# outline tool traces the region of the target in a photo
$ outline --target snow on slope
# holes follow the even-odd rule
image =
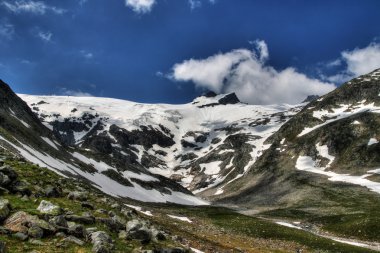
[[[357,104],[342,104],[337,108],[335,108],[331,111],[324,110],[318,111],[313,111],[313,117],[323,121],[325,122],[312,127],[307,127],[297,136],[300,137],[309,133],[321,127],[333,122],[349,117],[359,113],[366,112],[380,113],[380,107],[373,104],[375,103],[368,103],[364,100]]]
[[[160,159],[163,164],[147,168],[150,172],[168,177],[168,178],[175,174],[183,176],[180,182],[184,187],[190,187],[195,177],[190,168],[193,160],[183,160],[177,158],[181,155],[192,154],[199,158],[204,157],[216,150],[226,139],[230,134],[225,128],[232,127],[236,128],[235,134],[246,134],[254,137],[247,142],[252,146],[251,159],[244,169],[235,179],[243,176],[262,153],[266,149],[271,145],[264,145],[265,140],[280,128],[287,118],[297,112],[300,108],[289,105],[273,105],[263,106],[247,105],[242,103],[210,106],[226,95],[220,95],[211,98],[199,97],[192,103],[179,105],[161,104],[142,104],[118,99],[91,97],[44,96],[18,95],[33,108],[38,107],[34,111],[40,115],[44,115],[44,123],[47,127],[52,128],[51,123],[55,121],[62,122],[66,120],[72,120],[76,122],[84,122],[83,115],[93,115],[88,125],[88,131],[74,132],[75,143],[80,146],[88,132],[101,120],[104,126],[103,132],[107,133],[110,138],[115,138],[108,132],[112,124],[129,131],[139,130],[141,126],[152,126],[160,131],[159,124],[168,129],[173,136],[174,145],[165,148],[154,144],[152,149],[147,150],[142,146],[135,144],[133,152],[139,157],[138,162],[140,163],[144,152]],[[201,164],[209,178],[205,180],[211,184],[195,192],[199,192],[221,184],[227,177],[217,168],[221,161],[212,161]],[[196,148],[186,147],[181,143],[185,141],[194,143],[194,138],[188,132],[207,133],[207,140],[202,143],[196,143]],[[219,145],[211,142],[216,138],[220,139]],[[163,151],[167,155],[162,155],[156,151]],[[231,165],[228,169],[232,171],[234,169]],[[221,152],[229,152],[228,150],[224,150]]]
[[[317,161],[313,160],[313,158],[309,156],[299,156],[296,163],[296,169],[313,173],[324,175],[328,177],[328,180],[333,181],[340,182],[344,182],[361,186],[366,187],[372,191],[380,193],[380,183],[371,181],[366,178],[378,172],[377,170],[369,171],[365,174],[361,176],[354,176],[347,174],[339,174],[331,171],[325,170],[330,167],[331,163],[334,161],[335,157],[328,154],[328,149],[326,145],[321,146],[319,143],[316,146],[319,155],[329,160],[328,164],[324,167],[320,166]]]
[[[168,202],[189,205],[207,205],[208,203],[193,196],[188,195],[181,192],[170,191],[170,194],[160,192],[154,189],[148,190],[144,188],[132,181],[133,187],[129,187],[122,185],[99,172],[104,171],[106,168],[116,170],[102,162],[97,162],[78,153],[73,153],[73,156],[84,162],[93,166],[98,171],[94,173],[89,173],[80,169],[78,165],[68,163],[44,153],[42,153],[31,147],[16,140],[16,143],[11,142],[0,136],[0,140],[8,144],[20,153],[25,159],[42,167],[48,168],[63,176],[68,172],[74,175],[81,176],[89,180],[93,185],[109,195],[120,197],[126,197],[145,202],[159,202],[163,203]]]

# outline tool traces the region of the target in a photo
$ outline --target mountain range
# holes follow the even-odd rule
[[[0,148],[21,159],[52,171],[65,178],[70,178],[91,186],[110,196],[121,200],[154,203],[178,204],[192,206],[223,206],[247,215],[257,215],[266,219],[302,220],[306,224],[312,224],[341,236],[376,242],[380,241],[376,232],[380,227],[378,220],[380,214],[380,68],[343,84],[332,92],[320,97],[313,96],[298,105],[251,105],[240,102],[235,94],[217,94],[209,92],[187,104],[176,105],[166,104],[144,104],[110,98],[59,96],[43,96],[15,94],[8,85],[0,80]],[[310,231],[314,233],[315,229],[311,226]]]

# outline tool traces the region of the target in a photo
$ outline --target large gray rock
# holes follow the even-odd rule
[[[71,215],[66,215],[65,218],[66,220],[79,223],[86,224],[94,224],[95,222],[95,218],[92,216],[87,216]]]
[[[9,201],[6,199],[0,199],[0,222],[3,222],[9,215],[11,207]]]
[[[35,225],[31,226],[28,230],[28,232],[27,232],[29,237],[34,238],[38,238],[36,239],[42,238],[44,233],[43,234],[43,229]]]
[[[51,224],[57,227],[68,228],[68,224],[67,221],[63,215],[58,215],[60,216],[55,216],[50,219],[49,222]]]
[[[138,240],[142,242],[143,243],[148,243],[152,238],[152,233],[150,229],[149,230],[145,223],[139,220],[135,219],[133,220],[128,222],[126,226],[126,230],[128,235],[128,238]]]
[[[84,226],[79,224],[70,224],[69,222],[69,227],[67,231],[68,234],[81,238],[85,237],[85,233],[86,234]]]
[[[62,195],[62,190],[60,188],[53,186],[50,185],[45,188],[44,193],[46,197],[51,197],[55,198],[63,196]]]
[[[113,247],[111,238],[106,232],[102,231],[99,231],[92,233],[90,236],[91,243],[93,244],[92,252],[95,253],[109,253],[111,252]]]
[[[58,205],[54,205],[54,204],[48,201],[44,200],[43,199],[40,203],[40,204],[37,209],[39,211],[44,214],[57,215],[58,215],[62,214],[63,210]]]
[[[69,236],[65,238],[62,241],[62,243],[66,244],[67,243],[72,243],[76,244],[80,246],[83,246],[85,244],[84,241],[83,241],[78,238],[74,236]]]

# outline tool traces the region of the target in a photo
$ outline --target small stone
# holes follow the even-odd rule
[[[65,218],[66,220],[80,223],[85,224],[91,224],[95,223],[95,218],[92,216],[86,216],[70,215],[66,215]]]
[[[35,226],[31,226],[28,230],[28,236],[34,238],[42,238],[43,236],[43,231],[40,227],[33,225]]]
[[[23,241],[27,240],[28,236],[29,235],[25,235],[27,234],[20,232],[18,232],[12,235],[13,237],[22,241]]]
[[[20,199],[25,202],[26,202],[30,200],[28,196],[26,195],[25,195]]]
[[[94,210],[94,207],[91,203],[87,202],[82,202],[81,205],[83,208],[87,208],[93,210]]]
[[[10,212],[11,207],[8,200],[6,199],[0,199],[0,222],[4,221],[8,216]]]
[[[96,227],[89,227],[91,228],[86,228],[85,232],[86,230],[86,234],[90,234],[95,232],[99,229]]]
[[[42,213],[46,214],[55,215],[60,215],[62,213],[62,209],[57,205],[55,205],[48,201],[42,200],[40,204],[37,209],[39,211]]]
[[[68,194],[68,199],[82,201],[86,201],[88,198],[88,194],[85,192],[73,191]]]
[[[111,208],[115,209],[119,209],[120,207],[121,206],[117,203],[116,203],[112,205],[111,204]]]
[[[106,233],[102,231],[99,231],[92,233],[90,236],[91,243],[93,244],[92,252],[95,253],[110,253],[112,249],[113,246],[111,242],[113,242],[112,241],[109,235]]]
[[[55,216],[50,219],[49,222],[50,223],[55,226],[60,227],[67,228],[68,226],[68,224],[66,220],[63,215],[58,215],[60,216]]]
[[[61,241],[63,242],[67,242],[76,244],[80,246],[83,246],[84,245],[84,241],[81,240],[74,236],[69,236],[65,238]]]
[[[6,253],[7,251],[7,247],[5,242],[1,241],[0,242],[0,253]]]
[[[68,234],[81,238],[83,238],[85,235],[85,230],[83,226],[84,225],[74,224],[76,225],[69,226],[68,231],[67,230]]]
[[[57,237],[63,238],[66,237],[66,234],[62,232],[59,232],[54,235]]]
[[[139,240],[143,243],[147,243],[151,240],[152,236],[152,234],[150,230],[148,229],[144,223],[136,219],[135,220],[129,221],[126,226],[126,230],[128,234],[128,238],[133,239]]]
[[[39,246],[44,246],[45,244],[45,243],[39,240],[35,239],[29,239],[28,243],[29,242],[31,244]]]
[[[11,234],[11,231],[8,229],[2,226],[0,226],[0,234],[3,235],[7,235]]]
[[[53,186],[49,185],[49,187],[48,185],[44,191],[45,196],[51,198],[57,198],[62,196],[62,190],[60,188]]]
[[[122,230],[121,230],[118,235],[118,238],[124,240],[126,240],[128,235],[126,231]]]

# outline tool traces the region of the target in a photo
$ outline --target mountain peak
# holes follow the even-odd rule
[[[222,105],[235,104],[240,103],[240,101],[235,93],[223,94],[217,94],[214,92],[210,91],[196,98],[192,103],[192,104],[196,104],[200,108],[213,106]]]

